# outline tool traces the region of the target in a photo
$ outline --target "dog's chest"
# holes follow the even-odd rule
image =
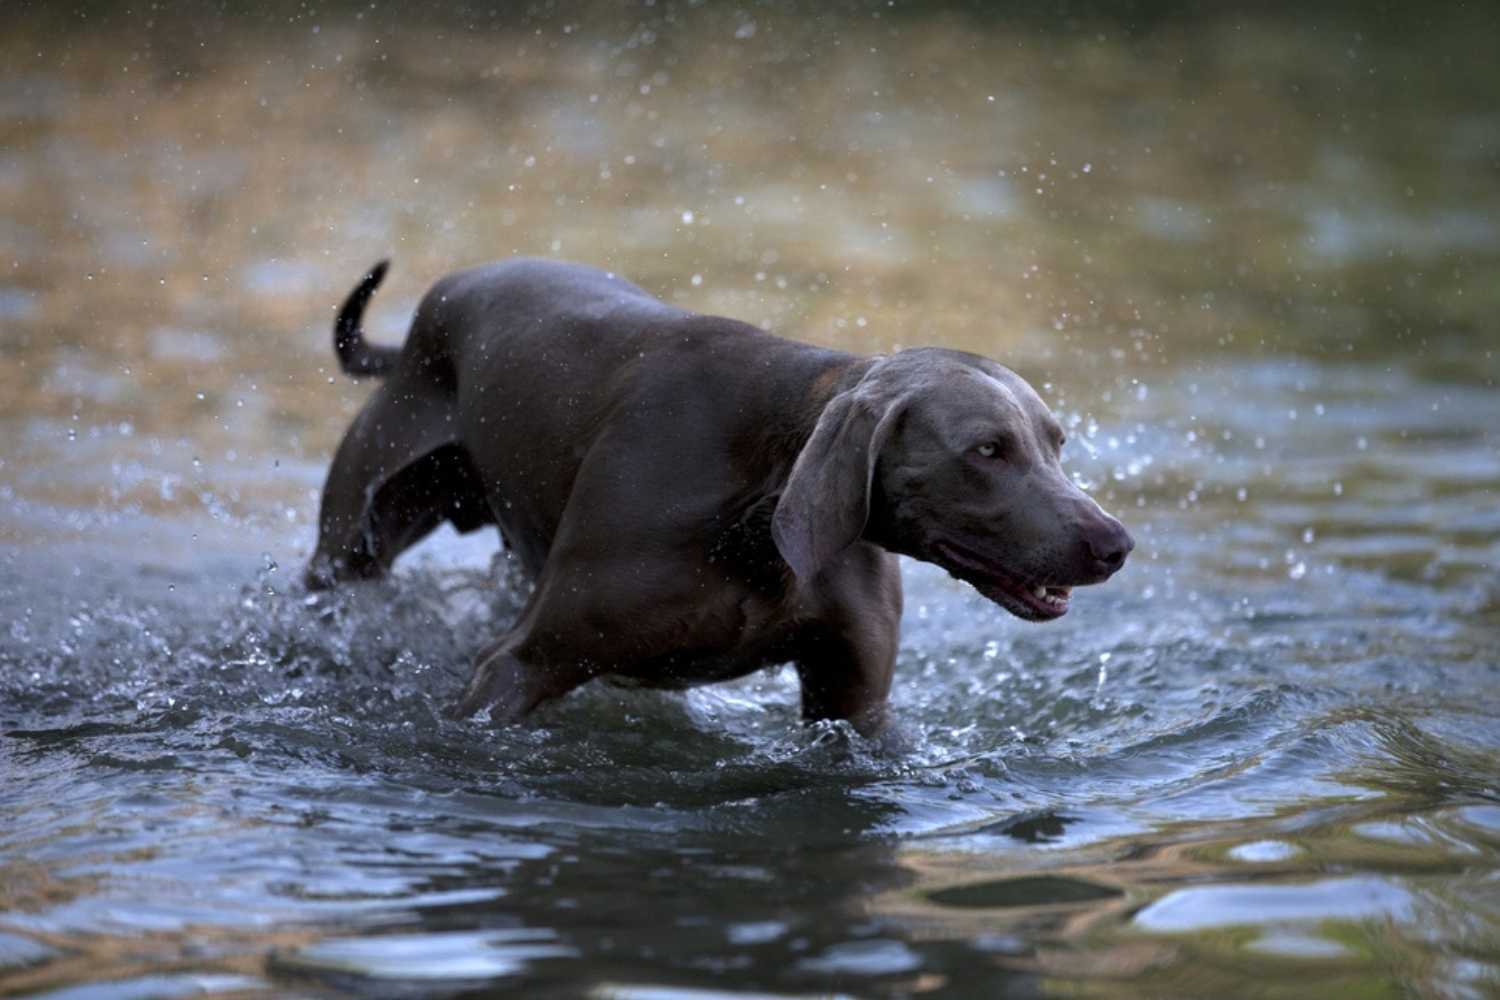
[[[782,599],[732,584],[711,589],[714,596],[679,615],[674,623],[679,639],[673,648],[617,673],[614,677],[633,686],[679,689],[733,679],[789,659],[796,630]]]

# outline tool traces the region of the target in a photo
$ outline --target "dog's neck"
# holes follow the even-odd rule
[[[845,356],[817,372],[800,394],[803,404],[795,415],[795,430],[788,436],[795,439],[795,448],[790,457],[793,462],[811,435],[824,410],[832,399],[855,386],[880,358]]]
[[[758,468],[754,483],[743,499],[746,505],[773,498],[779,494],[798,456],[810,437],[829,402],[858,383],[876,359],[783,342],[796,348],[791,363],[776,366],[769,375],[778,383],[764,397],[769,406],[751,417],[751,424],[737,446],[746,451],[744,468]]]

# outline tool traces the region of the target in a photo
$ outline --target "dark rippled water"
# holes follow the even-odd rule
[[[339,18],[256,29],[221,69],[200,63],[175,35],[127,21],[133,63],[152,72],[144,91],[122,84],[108,33],[72,39],[45,21],[7,37],[7,137],[0,175],[18,261],[0,285],[8,398],[0,418],[0,993],[76,998],[198,995],[446,996],[493,988],[530,996],[695,997],[712,990],[792,995],[1489,996],[1500,986],[1500,395],[1495,392],[1496,118],[1464,85],[1432,83],[1426,109],[1324,69],[1325,37],[1304,26],[1197,22],[1118,39],[940,16],[888,26],[706,13],[684,28],[656,20],[594,28],[548,18],[470,32],[408,26],[392,66],[377,53],[387,28]],[[361,390],[329,379],[325,321],[348,281],[393,241],[412,246],[371,318],[395,339],[421,285],[451,265],[511,251],[551,252],[611,264],[682,300],[868,351],[926,339],[981,349],[1020,368],[1073,428],[1068,466],[1130,524],[1140,544],[1127,570],[1047,627],[1021,624],[932,567],[908,562],[904,637],[893,700],[900,738],[872,745],[840,726],[802,726],[790,670],[678,695],[589,686],[519,728],[445,719],[475,652],[513,616],[525,589],[490,536],[436,536],[388,581],[310,596],[297,583],[328,453]],[[1293,79],[1429,140],[1401,158],[1374,126],[1322,137],[1318,101],[1266,85]],[[1157,55],[1203,52],[1221,111],[1282,129],[1260,147],[1200,119],[1201,74],[1161,79]],[[828,139],[823,105],[855,85],[895,94]],[[735,89],[736,73],[791,62],[806,93]],[[285,151],[390,177],[302,176]],[[95,168],[54,169],[66,148],[125,151]],[[1401,39],[1377,40],[1367,58],[1382,72],[1404,72]],[[762,157],[775,125],[806,140],[783,164]],[[1132,118],[1103,112],[1100,75],[1136,99]],[[1231,184],[1214,180],[1197,156],[1253,161]],[[767,131],[737,144],[714,129],[740,113]],[[475,96],[499,73],[510,87],[503,116]],[[849,54],[851,41],[879,48],[894,30],[902,45],[885,61]],[[932,142],[888,163],[869,151],[924,135]],[[1462,24],[1425,42],[1464,56]],[[1373,44],[1336,20],[1337,51]],[[693,58],[678,29],[724,45]],[[246,135],[216,133],[228,112],[254,126]],[[1125,149],[1160,131],[1155,161]],[[934,105],[953,118],[943,131],[918,115]],[[628,181],[626,154],[657,173]],[[443,143],[468,151],[444,175]],[[549,196],[508,201],[517,182]],[[552,162],[544,182],[524,157]]]

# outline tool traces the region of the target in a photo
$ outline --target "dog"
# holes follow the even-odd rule
[[[450,274],[421,299],[403,347],[371,346],[360,329],[363,311],[387,270],[383,260],[351,292],[336,318],[333,342],[344,373],[383,377],[339,445],[322,494],[317,545],[304,578],[312,589],[380,575],[408,548],[446,520],[462,533],[493,525],[535,585],[515,625],[480,653],[472,679],[451,713],[509,723],[592,679],[605,676],[650,687],[679,688],[727,680],[782,662],[796,665],[804,719],[846,719],[865,735],[883,728],[898,641],[903,597],[897,553],[936,564],[1018,618],[1044,622],[1066,613],[1072,588],[1104,581],[1120,569],[1134,544],[1127,530],[1071,481],[1059,463],[1065,432],[1026,380],[987,357],[931,346],[867,358],[785,339],[743,322],[674,308],[612,273],[554,260],[512,259]]]

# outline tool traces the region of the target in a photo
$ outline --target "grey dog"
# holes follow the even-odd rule
[[[305,578],[313,588],[384,573],[399,554],[446,520],[463,533],[491,524],[536,584],[514,626],[480,653],[472,679],[452,712],[508,722],[598,676],[655,687],[686,687],[734,678],[773,664],[792,662],[799,675],[805,719],[847,719],[866,734],[882,728],[898,643],[902,600],[898,553],[937,564],[1019,618],[1042,622],[1066,613],[1071,587],[1101,582],[1121,568],[1134,543],[1125,529],[1073,483],[1059,465],[1063,430],[1026,380],[986,357],[925,347],[865,358],[784,339],[745,323],[671,307],[614,274],[575,264],[515,258],[442,278],[421,301],[401,349],[369,345],[360,330],[362,313],[387,269],[382,261],[352,291],[335,322],[335,347],[345,373],[385,377],[346,432],[323,488],[318,544]]]

